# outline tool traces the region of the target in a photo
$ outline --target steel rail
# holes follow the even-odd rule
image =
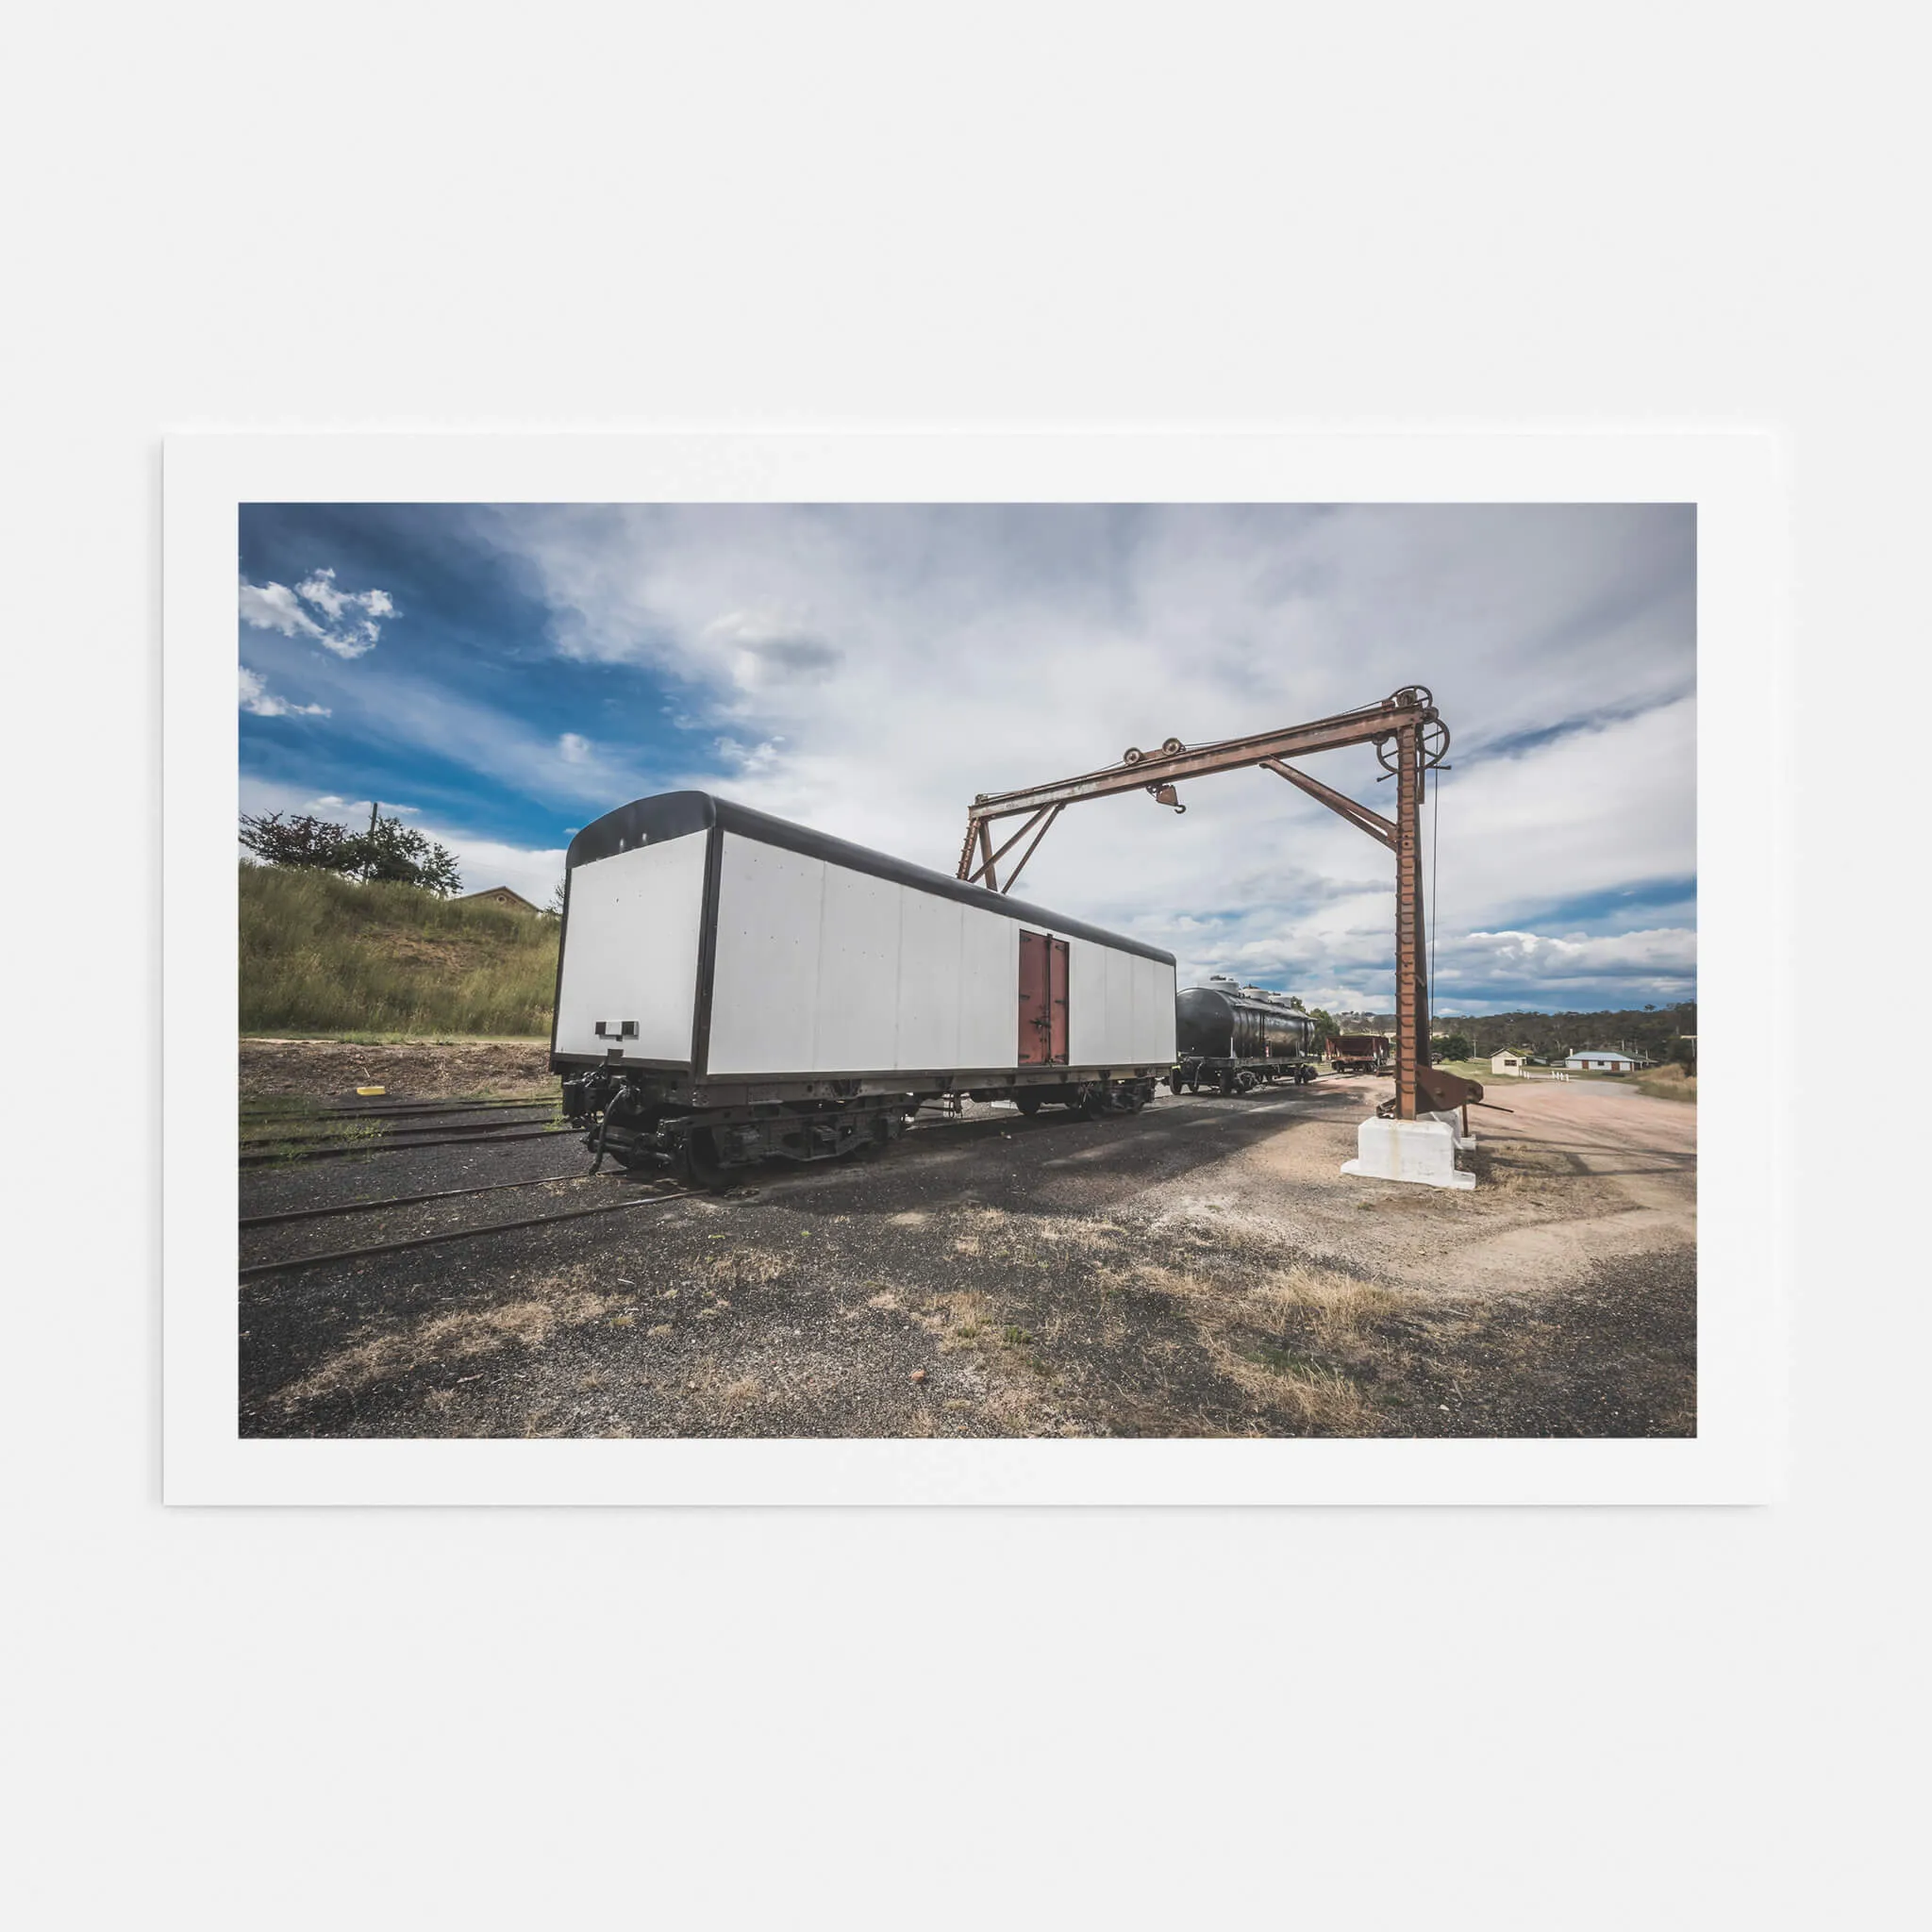
[[[371,1143],[419,1144],[425,1134],[451,1137],[484,1137],[503,1129],[526,1127],[535,1124],[526,1117],[491,1121],[431,1122],[421,1127],[375,1127],[366,1137]],[[299,1146],[331,1144],[336,1138],[325,1126],[316,1132],[282,1134],[267,1133],[255,1138],[250,1146]]]
[[[331,1206],[292,1209],[239,1218],[238,1227],[244,1229],[419,1204],[452,1198],[594,1178],[588,1171],[580,1170],[575,1174],[339,1204]],[[620,1176],[613,1173],[602,1177],[614,1179]]]
[[[297,1124],[347,1119],[401,1119],[426,1118],[461,1112],[520,1110],[557,1106],[555,1098],[530,1100],[477,1101],[411,1104],[391,1108],[325,1107],[303,1112],[253,1111],[239,1114],[239,1120],[257,1122],[283,1120]]]
[[[459,1137],[409,1141],[373,1141],[335,1146],[301,1147],[286,1152],[243,1153],[239,1158],[239,1165],[245,1167],[277,1163],[288,1164],[359,1155],[371,1156],[449,1146],[487,1147],[537,1138],[549,1138],[576,1131],[569,1126],[532,1128],[515,1127],[489,1138]]]
[[[243,1279],[427,1247],[480,1236],[513,1231],[652,1206],[668,1205],[699,1192],[695,1189],[568,1210],[558,1214],[531,1217],[308,1256],[241,1267],[237,1278]]]

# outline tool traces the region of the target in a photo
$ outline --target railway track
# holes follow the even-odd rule
[[[625,1200],[566,1209],[560,1212],[487,1223],[391,1241],[318,1252],[240,1267],[240,1280],[431,1247],[475,1238],[669,1204],[694,1195],[701,1191],[677,1187],[634,1195]],[[441,1193],[346,1205],[337,1208],[312,1211],[314,1215],[364,1211],[423,1200],[447,1199],[458,1194],[501,1191],[511,1188],[546,1184],[538,1180],[505,1184],[500,1188],[445,1191]],[[560,1179],[591,1179],[591,1175],[547,1177],[550,1185]],[[263,1217],[251,1224],[258,1225],[279,1217]]]
[[[315,1208],[299,1208],[242,1217],[237,1225],[244,1229],[363,1212],[487,1193],[596,1178],[614,1179],[622,1177],[616,1171],[595,1176],[582,1170],[573,1174],[378,1198]]]
[[[412,1119],[480,1111],[506,1111],[545,1108],[556,1110],[556,1098],[497,1101],[434,1101],[400,1103],[386,1107],[328,1106],[303,1112],[266,1110],[242,1112],[238,1116],[242,1122],[257,1123],[280,1121],[305,1125],[348,1119]]]
[[[455,1134],[440,1131],[429,1137],[386,1137],[319,1146],[301,1145],[277,1151],[244,1152],[238,1157],[241,1167],[300,1163],[329,1158],[398,1153],[410,1150],[459,1145],[484,1147],[540,1138],[553,1138],[577,1131],[567,1125],[534,1127],[507,1123],[508,1131],[478,1131]]]
[[[674,1184],[616,1201],[539,1215],[479,1224],[390,1241],[325,1250],[241,1267],[238,1277],[244,1280],[436,1246],[493,1234],[522,1230],[668,1203],[710,1191]],[[510,1191],[522,1189],[624,1179],[619,1174],[580,1173],[392,1195],[310,1208],[288,1209],[240,1218],[241,1230],[260,1229]],[[409,1145],[491,1145],[500,1141],[549,1137],[561,1129],[513,1128],[491,1138],[443,1139],[360,1143],[285,1155],[252,1157],[256,1161],[308,1159],[358,1152],[396,1152]],[[976,1121],[966,1125],[982,1128],[995,1124]],[[925,1123],[927,1131],[942,1123]]]
[[[450,1139],[472,1137],[480,1138],[501,1130],[543,1124],[526,1117],[483,1121],[439,1121],[386,1127],[363,1124],[357,1133],[345,1137],[321,1128],[315,1131],[267,1135],[246,1144],[251,1147],[320,1145],[325,1144],[370,1144],[419,1141],[432,1134]]]

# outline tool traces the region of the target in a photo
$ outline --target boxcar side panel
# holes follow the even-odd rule
[[[1175,1055],[1176,986],[1174,966],[1135,955],[1124,956],[1134,982],[1135,1060],[1144,1063],[1170,1065]]]
[[[813,1071],[816,1065],[819,970],[826,868],[824,861],[724,833],[721,859],[708,1068],[712,1074]]]
[[[815,1047],[812,1070],[821,1074],[878,1069],[893,1065],[896,1003],[900,988],[901,905],[905,889],[872,875],[827,864],[824,872],[824,894],[817,973]]]
[[[1018,1065],[1019,1008],[1018,991],[1020,923],[1000,914],[962,906],[959,998],[959,1056],[956,1064],[962,1069],[1011,1069]]]
[[[1018,1064],[1018,971],[1022,920],[726,832],[721,856],[708,1072],[711,1076],[1009,1070]],[[1077,1066],[1164,1063],[1172,1055],[1174,974],[1171,967],[1075,937],[1070,941],[1069,1061]]]
[[[967,908],[959,903],[915,891],[899,891],[900,959],[896,1005],[897,1025],[891,1067],[918,1070],[945,1070],[968,1064],[961,1058],[961,976]]]
[[[646,846],[575,867],[571,872],[555,1037],[557,1052],[603,1057],[610,1045],[621,1044],[626,1058],[686,1064],[690,1058],[700,936],[707,839],[698,834]],[[619,1041],[594,1032],[598,1023],[637,1022],[638,1037]]]
[[[1108,949],[1075,938],[1071,942],[1069,965],[1069,1020],[1070,1063],[1077,1067],[1108,1064],[1107,994]]]

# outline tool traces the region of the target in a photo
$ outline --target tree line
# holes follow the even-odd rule
[[[1432,1032],[1434,1058],[1441,1060],[1483,1058],[1506,1049],[1519,1050],[1538,1059],[1552,1060],[1590,1049],[1623,1050],[1658,1063],[1674,1060],[1689,1067],[1694,1063],[1694,1047],[1686,1037],[1697,1032],[1697,1010],[1694,1001],[1661,1007],[1554,1013],[1524,1011],[1478,1016],[1437,1015]],[[1319,1008],[1310,1014],[1323,1040],[1343,1029]],[[1378,1016],[1358,1025],[1365,1031],[1393,1034],[1393,1016]]]
[[[241,815],[239,841],[260,863],[323,871],[359,881],[392,881],[418,886],[444,897],[460,892],[462,882],[454,853],[396,818],[381,816],[378,805],[373,806],[369,827],[359,830],[308,815],[286,816],[280,812]]]

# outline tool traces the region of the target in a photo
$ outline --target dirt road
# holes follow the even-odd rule
[[[1462,1194],[1342,1176],[1359,1122],[1387,1083],[1334,1079],[1252,1099],[1164,1096],[1141,1115],[1093,1122],[986,1107],[919,1129],[877,1162],[762,1173],[736,1193],[248,1282],[242,1296],[242,1430],[249,1435],[1681,1435],[1695,1431],[1695,1108],[1595,1083],[1497,1091],[1513,1114],[1478,1113],[1480,1187]],[[582,1152],[563,1139],[506,1148],[426,1151],[248,1172],[244,1211],[583,1169]],[[374,1241],[428,1230],[464,1203],[361,1217],[353,1239]],[[297,1252],[304,1236],[267,1230],[244,1258]],[[572,1183],[616,1199],[632,1181]],[[529,1214],[549,1190],[503,1196]]]

